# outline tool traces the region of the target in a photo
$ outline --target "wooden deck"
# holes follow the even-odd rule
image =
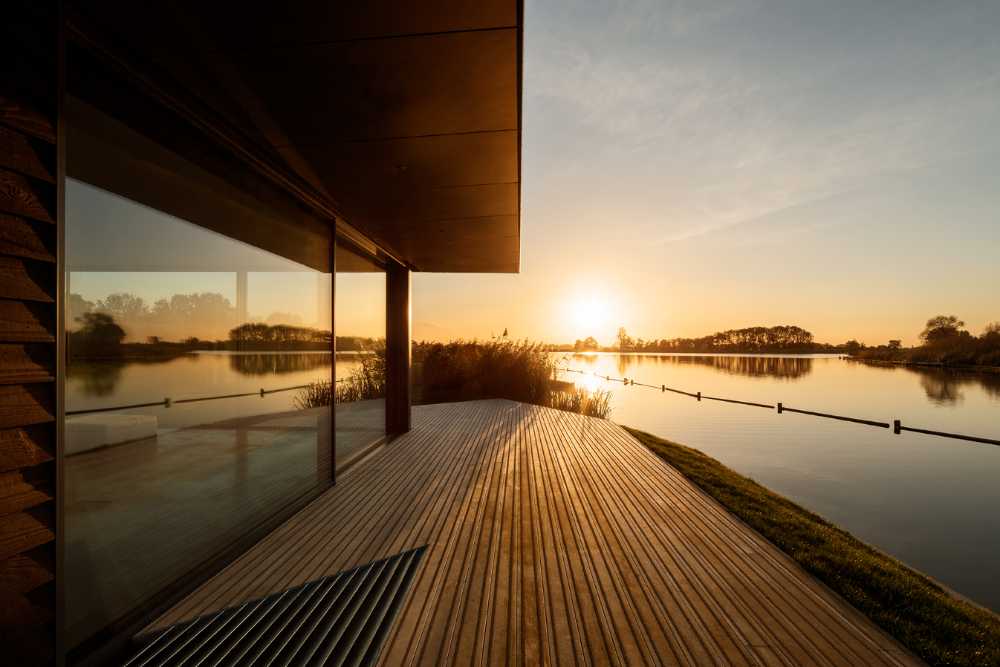
[[[920,664],[894,641],[613,423],[508,401],[483,401],[414,408],[414,431],[384,447],[343,476],[340,483],[149,627],[160,628],[420,545],[430,545],[381,655],[383,664],[502,664],[885,665]]]

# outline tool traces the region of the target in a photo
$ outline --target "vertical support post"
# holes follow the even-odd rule
[[[336,382],[337,378],[336,365],[336,296],[336,250],[337,240],[335,232],[332,232],[329,247],[329,268],[330,280],[329,297],[330,329],[330,351],[331,357],[330,380],[330,404],[328,438],[329,451],[330,479],[331,484],[336,485],[337,454],[336,449]],[[316,452],[320,452],[319,446]]]
[[[386,266],[387,293],[386,304],[387,311],[386,324],[386,435],[392,437],[407,432],[411,427],[411,396],[410,392],[411,370],[411,281],[409,269],[390,258]]]

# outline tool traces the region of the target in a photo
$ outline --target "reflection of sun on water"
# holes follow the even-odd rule
[[[573,380],[578,388],[591,392],[602,388],[603,379],[589,373],[584,373],[582,374],[571,374],[576,376]]]

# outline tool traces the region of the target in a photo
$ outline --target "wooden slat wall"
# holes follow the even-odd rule
[[[0,79],[0,644],[5,664],[29,665],[54,663],[56,653],[56,397],[58,252],[56,245],[58,225],[57,177],[58,39],[57,2],[6,2],[0,34],[4,74]]]

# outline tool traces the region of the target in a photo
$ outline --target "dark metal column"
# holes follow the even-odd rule
[[[390,437],[409,431],[411,426],[411,406],[410,383],[411,357],[411,286],[410,271],[404,266],[390,259],[386,266],[387,295],[386,300],[387,313],[386,320],[386,434]]]

